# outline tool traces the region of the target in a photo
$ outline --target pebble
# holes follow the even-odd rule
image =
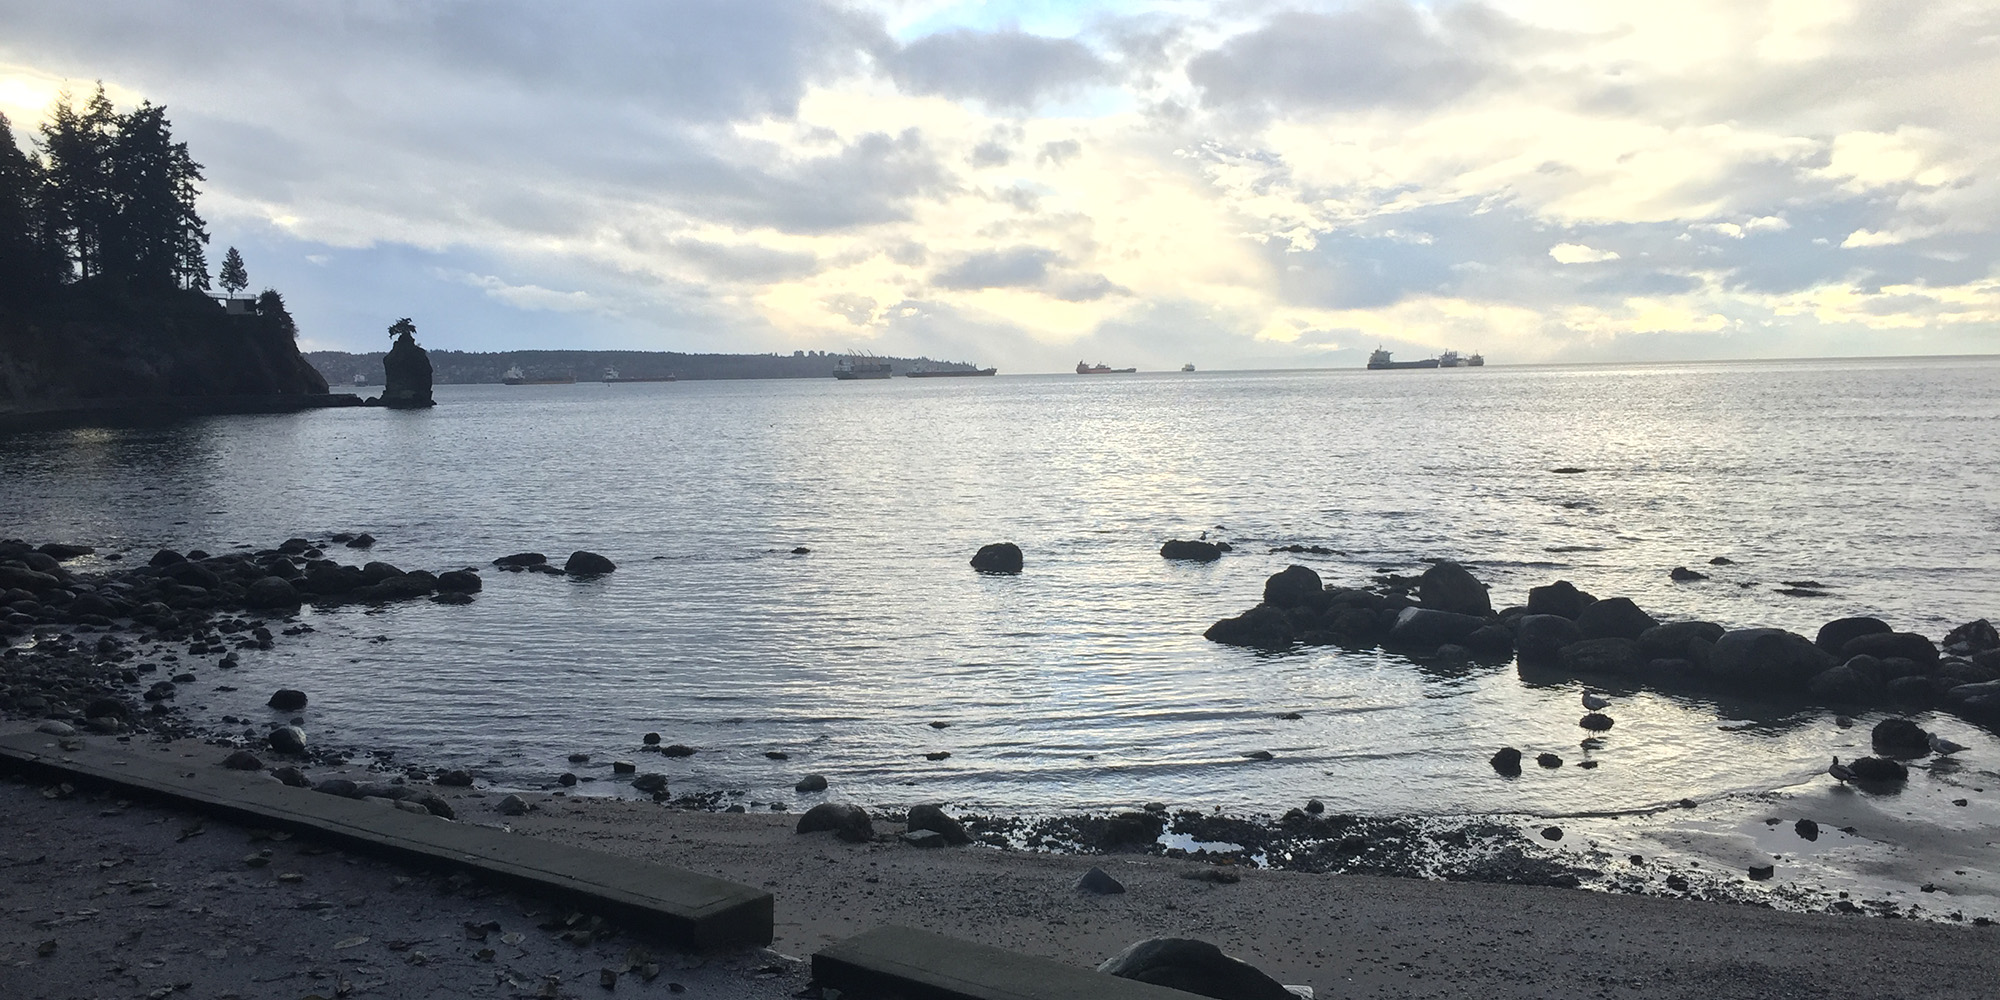
[[[1796,822],[1794,829],[1797,836],[1807,841],[1816,841],[1819,836],[1819,826],[1814,820],[1802,818]]]
[[[1544,768],[1551,769],[1560,768],[1564,762],[1562,758],[1555,754],[1546,752],[1537,756],[1536,761],[1539,766]]]
[[[636,764],[632,762],[620,760],[621,761],[614,761],[612,766],[614,774],[633,774],[637,772]]]
[[[260,759],[248,751],[238,750],[231,753],[223,762],[224,767],[236,770],[254,771],[263,769],[263,764]]]
[[[642,741],[645,745],[652,746],[656,746],[661,743],[662,736],[656,732],[648,732],[642,737]]]
[[[1539,834],[1545,839],[1552,842],[1560,841],[1564,837],[1564,832],[1561,827],[1552,825],[1542,829]]]
[[[559,776],[557,780],[560,785],[564,787],[572,787],[576,785],[578,781],[578,777],[574,773],[566,772]]]
[[[696,751],[692,748],[682,744],[673,744],[663,747],[660,752],[665,756],[671,758],[682,758],[694,755]]]
[[[435,779],[434,783],[441,786],[452,787],[470,787],[474,782],[474,778],[469,772],[461,769],[454,769],[441,774]]]
[[[1765,881],[1773,878],[1775,871],[1775,865],[1764,865],[1762,866],[1749,866],[1748,871],[1748,877],[1754,881]]]
[[[781,751],[768,751],[764,754],[768,759],[775,760],[789,760],[789,754]]]

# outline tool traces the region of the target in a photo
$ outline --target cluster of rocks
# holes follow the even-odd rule
[[[477,572],[406,572],[388,564],[344,565],[326,557],[329,548],[368,549],[376,540],[368,534],[337,533],[319,540],[292,538],[274,548],[216,555],[161,549],[144,562],[126,561],[125,553],[106,553],[91,572],[76,572],[65,564],[96,553],[91,546],[0,540],[0,690],[0,712],[55,720],[105,735],[144,730],[193,734],[167,717],[178,693],[196,680],[197,657],[221,671],[239,666],[239,651],[272,649],[278,637],[310,633],[313,627],[288,620],[303,603],[334,604],[404,600],[427,596],[444,603],[464,603],[482,587]],[[272,736],[253,735],[260,744],[274,738],[281,750],[304,741],[301,730],[281,726]],[[281,691],[278,700],[297,696],[299,705],[271,703],[282,712],[302,708],[303,694]]]
[[[1731,628],[1705,621],[1660,621],[1624,597],[1598,599],[1564,581],[1530,589],[1526,604],[1493,610],[1487,588],[1462,566],[1447,561],[1434,564],[1419,578],[1376,589],[1324,586],[1314,570],[1294,564],[1266,580],[1263,602],[1243,614],[1214,623],[1204,635],[1213,641],[1274,651],[1302,645],[1380,646],[1415,656],[1448,661],[1515,657],[1523,667],[1591,677],[1615,677],[1627,683],[1671,690],[1713,689],[1777,700],[1807,699],[1843,705],[1943,705],[1972,717],[2000,719],[2000,634],[1984,619],[1955,628],[1939,642],[1866,616],[1828,621],[1812,639],[1777,628]]]
[[[613,561],[600,554],[584,550],[576,550],[570,556],[560,568],[550,563],[546,555],[538,552],[523,552],[497,557],[491,564],[506,572],[526,572],[560,576],[595,577],[613,572],[617,567]]]
[[[868,843],[878,839],[871,816],[863,807],[849,803],[822,803],[814,806],[801,816],[796,828],[798,834],[830,832],[838,839],[852,843]],[[896,838],[912,846],[923,848],[967,845],[974,841],[962,823],[948,814],[939,806],[926,804],[912,807],[904,818],[904,831]]]
[[[51,552],[65,552],[69,560],[95,551],[87,546],[32,546],[18,540],[0,541],[0,604],[9,612],[0,627],[0,638],[20,636],[39,626],[88,626],[109,630],[135,625],[153,629],[173,629],[215,612],[247,611],[288,612],[304,604],[379,603],[429,597],[447,603],[463,603],[482,588],[478,574],[469,570],[406,571],[382,561],[350,566],[326,557],[325,547],[344,541],[350,548],[367,548],[373,537],[341,534],[325,542],[293,537],[274,548],[212,555],[200,550],[159,549],[144,565],[116,565],[95,574],[72,575]]]

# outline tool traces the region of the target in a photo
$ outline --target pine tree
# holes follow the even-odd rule
[[[81,115],[72,106],[69,94],[62,93],[49,121],[41,127],[47,172],[44,209],[48,215],[49,227],[64,253],[75,263],[75,276],[87,280],[103,273],[104,237],[118,215],[110,168],[113,131],[117,118],[101,83]]]
[[[45,179],[40,164],[17,147],[8,118],[0,113],[0,299],[19,301],[46,295],[60,282],[61,255],[46,242],[46,229],[40,208]]]
[[[234,246],[230,246],[227,250],[218,278],[218,284],[233,299],[236,293],[247,287],[249,280],[242,256]]]

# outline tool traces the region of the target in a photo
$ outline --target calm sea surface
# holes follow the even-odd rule
[[[1796,784],[1867,740],[1826,713],[1621,691],[1605,747],[1580,751],[1578,685],[1522,676],[1512,664],[1437,671],[1388,653],[1314,649],[1274,656],[1206,643],[1204,628],[1257,602],[1265,576],[1295,561],[1340,584],[1454,557],[1492,585],[1497,607],[1560,577],[1602,596],[1628,595],[1656,615],[1811,631],[1828,618],[1865,612],[1931,635],[2000,610],[2000,361],[1988,358],[1374,372],[1328,371],[441,388],[433,412],[354,410],[200,420],[168,428],[68,431],[0,436],[0,534],[126,548],[266,546],[293,535],[368,530],[381,540],[368,558],[442,571],[522,550],[604,552],[621,568],[596,582],[491,572],[476,604],[306,613],[319,633],[246,658],[231,695],[188,684],[196,715],[264,718],[263,697],[280,684],[308,690],[314,739],[481,770],[504,784],[539,786],[587,751],[593,776],[622,756],[667,773],[677,791],[740,790],[744,801],[807,803],[789,787],[804,772],[827,773],[838,797],[885,806],[926,800],[1021,812],[1148,802],[1276,811],[1315,795],[1337,811],[1575,815]],[[1503,743],[1603,762],[1498,782],[1485,761]],[[1237,550],[1210,566],[1163,561],[1159,543],[1206,532]],[[978,545],[1017,541],[1028,563],[1021,577],[981,577],[966,562]],[[2000,740],[1965,723],[1933,717],[1987,769],[2000,757]],[[701,751],[683,761],[633,755],[647,731]],[[1673,584],[1669,569],[1732,558],[1703,583]],[[1828,584],[1830,597],[1788,598],[1774,589],[1806,578]],[[1292,542],[1331,547],[1337,556],[1270,554]]]

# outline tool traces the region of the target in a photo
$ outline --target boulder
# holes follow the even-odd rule
[[[1862,757],[1849,763],[1848,767],[1857,780],[1885,784],[1906,782],[1908,777],[1908,768],[1898,761],[1877,757]]]
[[[667,777],[663,774],[652,772],[636,775],[632,782],[632,787],[637,791],[650,794],[658,794],[665,793],[668,789]]]
[[[1897,704],[1927,704],[1935,700],[1938,693],[1936,688],[1928,677],[1917,675],[1892,678],[1884,685],[1887,696]]]
[[[1476,616],[1426,608],[1405,608],[1398,615],[1387,640],[1392,644],[1412,649],[1434,650],[1448,643],[1460,643],[1486,625],[1485,619]]]
[[[510,816],[521,816],[526,814],[530,808],[527,802],[516,794],[510,794],[503,797],[496,805],[496,811],[503,815]]]
[[[93,554],[96,550],[93,546],[59,543],[46,543],[37,547],[36,551],[58,560],[67,560]]]
[[[1598,712],[1592,712],[1580,717],[1578,724],[1580,727],[1593,732],[1601,732],[1608,731],[1614,727],[1615,721],[1610,717]]]
[[[1710,654],[1709,670],[1717,681],[1741,691],[1756,695],[1782,697],[1794,696],[1803,690],[1810,679],[1833,665],[1833,658],[1801,636],[1776,628],[1754,628],[1728,631],[1718,638]]]
[[[971,566],[980,573],[1009,575],[1022,573],[1024,562],[1022,550],[1012,541],[983,545],[971,559]]]
[[[1318,574],[1310,568],[1299,565],[1291,565],[1266,579],[1263,599],[1265,604],[1277,608],[1283,608],[1308,605],[1322,598],[1324,587]]]
[[[1628,675],[1636,673],[1645,661],[1635,639],[1611,637],[1588,639],[1563,647],[1558,657],[1565,670],[1574,673]]]
[[[1124,885],[1098,867],[1092,867],[1073,884],[1076,890],[1098,895],[1121,894],[1127,891]]]
[[[296,711],[305,708],[309,700],[304,692],[293,689],[278,689],[267,702],[268,707],[282,711]]]
[[[244,602],[246,606],[256,609],[280,609],[297,607],[301,602],[300,594],[289,581],[277,576],[266,576],[256,580],[246,588]]]
[[[797,823],[796,832],[802,834],[826,831],[831,831],[841,840],[858,843],[874,840],[872,822],[866,811],[858,806],[845,803],[821,803],[808,810]]]
[[[61,586],[61,581],[52,575],[21,567],[0,565],[0,589],[17,589],[38,594],[57,589]]]
[[[1575,620],[1589,604],[1595,603],[1595,598],[1579,590],[1567,581],[1560,580],[1552,584],[1530,589],[1526,608],[1529,615],[1553,615]]]
[[[363,578],[370,584],[377,584],[390,580],[405,577],[407,574],[399,568],[382,561],[369,561],[361,567]]]
[[[471,787],[474,783],[474,776],[468,771],[461,769],[453,769],[440,774],[434,779],[434,783],[440,786],[451,787]]]
[[[1888,624],[1875,617],[1848,617],[1831,621],[1822,626],[1816,636],[1815,645],[1829,654],[1839,655],[1847,642],[1864,635],[1893,632]]]
[[[906,832],[928,831],[939,835],[945,843],[955,846],[970,844],[972,839],[961,823],[948,815],[939,806],[926,804],[913,807],[909,811],[906,822]]]
[[[2000,721],[2000,680],[1982,683],[1956,686],[1947,690],[1944,695],[1946,703],[1965,716],[1976,720],[1989,722]]]
[[[1676,582],[1695,582],[1709,579],[1709,575],[1683,566],[1676,566],[1670,572],[1670,578]]]
[[[1228,1000],[1296,1000],[1295,995],[1259,969],[1221,952],[1217,946],[1200,940],[1181,938],[1154,938],[1137,942],[1101,964],[1097,971],[1122,978],[1157,985],[1197,995]]]
[[[253,754],[245,750],[236,750],[228,755],[222,763],[225,768],[237,770],[255,771],[263,769],[263,762]]]
[[[283,784],[291,787],[308,788],[312,787],[312,781],[297,767],[288,765],[272,769],[269,773]]]
[[[1901,718],[1887,718],[1876,724],[1871,731],[1871,745],[1879,755],[1903,757],[1920,757],[1931,753],[1929,733],[1912,720]]]
[[[359,787],[357,783],[349,779],[341,778],[330,778],[321,780],[312,785],[314,791],[346,798],[353,798],[358,797]]]
[[[150,559],[148,565],[158,568],[184,561],[184,557],[179,552],[169,549],[160,549]]]
[[[523,552],[499,557],[493,560],[493,565],[503,568],[522,568],[546,564],[547,560],[546,555],[536,552]]]
[[[1808,690],[1815,699],[1827,702],[1858,704],[1871,702],[1881,690],[1881,684],[1874,676],[1846,665],[1840,665],[1828,669],[1814,676],[1808,683]]]
[[[1502,625],[1496,624],[1486,624],[1460,640],[1464,646],[1478,654],[1504,654],[1512,650],[1514,643],[1514,633]]]
[[[1721,625],[1703,621],[1685,621],[1659,624],[1645,630],[1637,637],[1643,652],[1650,658],[1678,658],[1701,661],[1706,659],[1707,651],[1725,630]],[[1690,654],[1697,646],[1700,650],[1700,660]]]
[[[1863,654],[1875,656],[1885,660],[1896,657],[1906,658],[1921,664],[1933,664],[1939,660],[1939,649],[1926,637],[1916,633],[1889,632],[1861,635],[1850,640],[1841,647],[1840,656],[1844,659]]]
[[[1427,569],[1420,578],[1418,585],[1419,599],[1423,607],[1449,613],[1484,617],[1493,614],[1487,587],[1461,565],[1451,561],[1440,561]]]
[[[443,593],[477,593],[483,589],[483,579],[476,573],[468,570],[455,570],[438,574],[436,588]]]
[[[1637,640],[1639,636],[1659,623],[1627,598],[1618,597],[1598,601],[1584,608],[1576,618],[1577,625],[1585,639],[1615,638]]]
[[[1548,614],[1531,614],[1520,619],[1516,627],[1515,646],[1521,662],[1547,664],[1558,662],[1563,647],[1582,641],[1582,634],[1574,621],[1568,617]]]
[[[296,726],[287,725],[276,728],[268,736],[268,744],[276,752],[294,755],[304,753],[306,746],[306,736],[303,730]]]
[[[1218,560],[1222,551],[1216,544],[1201,540],[1169,540],[1160,548],[1160,555],[1165,559],[1208,562]]]
[[[1087,824],[1080,837],[1090,846],[1106,851],[1124,848],[1145,848],[1155,843],[1165,828],[1166,821],[1163,815],[1142,811],[1129,811],[1112,814]]]
[[[828,786],[828,780],[821,774],[807,774],[795,784],[795,791],[801,793],[809,793],[825,791]]]
[[[359,550],[367,549],[377,542],[377,538],[365,532],[344,541],[347,547]]]
[[[1281,650],[1290,647],[1296,640],[1289,618],[1277,608],[1261,604],[1241,615],[1218,621],[1204,632],[1204,637],[1212,642],[1271,650]]]
[[[2000,632],[1985,618],[1956,627],[1947,634],[1942,644],[1943,648],[1954,655],[1965,656],[2000,649]]]
[[[577,550],[570,555],[564,565],[565,573],[577,576],[593,576],[607,574],[617,569],[615,563],[603,555],[583,550]]]
[[[1507,777],[1518,777],[1522,772],[1521,764],[1522,752],[1512,747],[1503,747],[1489,758],[1489,763],[1496,772]]]

